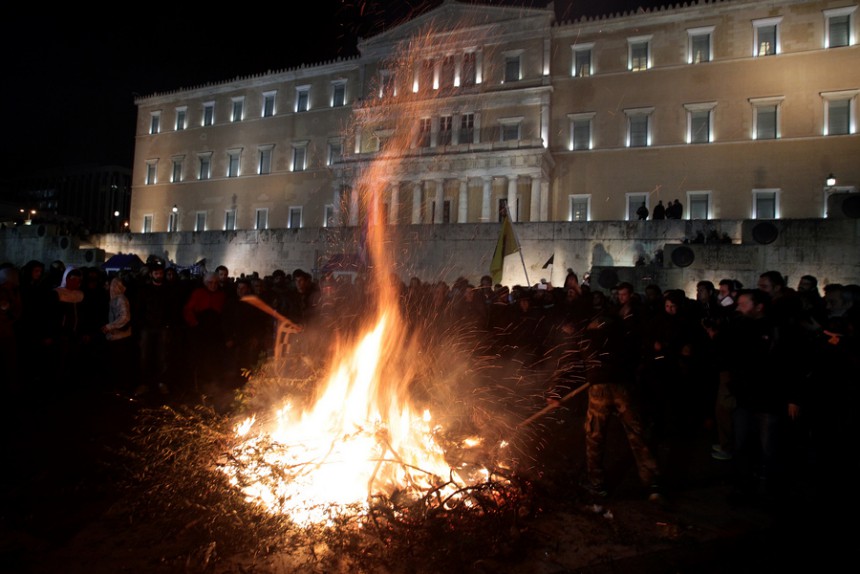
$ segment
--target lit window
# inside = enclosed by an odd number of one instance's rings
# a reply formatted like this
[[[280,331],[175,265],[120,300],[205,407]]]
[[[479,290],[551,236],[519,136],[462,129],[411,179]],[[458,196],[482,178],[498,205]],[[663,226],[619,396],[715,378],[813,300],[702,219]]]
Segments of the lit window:
[[[595,113],[591,112],[587,113],[569,114],[568,117],[570,121],[570,140],[569,149],[574,150],[587,150],[592,149],[592,123]]]
[[[143,233],[151,233],[152,231],[153,219],[153,215],[149,214],[148,215],[144,215],[143,219],[142,230]]]
[[[332,83],[332,101],[331,103],[332,107],[341,107],[345,105],[346,99],[346,81],[337,81]]]
[[[570,204],[569,221],[585,222],[589,220],[590,212],[590,195],[570,195]]]
[[[228,151],[228,160],[227,177],[238,177],[240,169],[240,160],[241,152],[238,150]]]
[[[626,219],[629,221],[635,221],[639,219],[637,211],[644,204],[647,208],[649,207],[648,202],[649,195],[641,193],[626,193],[627,201],[627,208]]]
[[[650,116],[654,109],[652,106],[648,108],[638,108],[625,110],[628,125],[627,136],[627,147],[645,147],[651,145],[650,121]]]
[[[341,140],[337,140],[329,142],[328,147],[328,165],[332,165],[338,163],[342,160],[343,152],[343,145]]]
[[[273,148],[272,144],[267,146],[263,146],[259,148],[259,157],[258,174],[262,175],[271,173],[272,156]]]
[[[151,115],[150,127],[149,134],[158,134],[160,130],[160,126],[161,112],[157,111],[158,112],[152,112]]]
[[[174,232],[178,231],[178,224],[179,214],[176,212],[168,212],[168,219],[167,232]]]
[[[307,164],[307,143],[298,143],[293,145],[293,167],[292,171],[297,172],[306,170]]]
[[[780,53],[779,25],[781,21],[782,17],[754,20],[753,22],[754,30],[754,39],[753,56],[763,56],[774,55]]]
[[[263,230],[268,229],[268,208],[257,208],[255,211],[255,230]]]
[[[392,130],[379,130],[374,133],[374,137],[377,144],[376,151],[382,151],[388,144],[391,140],[393,132]]]
[[[198,178],[201,180],[206,180],[210,179],[211,175],[211,152],[199,156],[199,171]]]
[[[157,160],[156,160],[146,162],[146,168],[145,185],[153,185],[157,183]]]
[[[434,74],[435,64],[432,59],[426,59],[421,62],[420,72],[417,81],[417,86],[413,86],[413,91],[417,92],[419,90],[428,91],[434,87]]]
[[[452,116],[448,115],[439,117],[439,124],[438,145],[450,145],[452,141],[452,130],[453,120]]]
[[[203,104],[202,126],[211,126],[214,124],[214,120],[215,106],[214,102],[208,102]]]
[[[856,10],[857,6],[851,6],[823,11],[826,20],[825,35],[825,47],[830,48],[849,46],[853,44],[853,40],[852,35],[854,14]]]
[[[299,207],[293,206],[289,208],[289,213],[288,228],[295,229],[302,227],[302,207],[298,206]]]
[[[460,144],[470,144],[474,142],[475,127],[474,129],[475,121],[474,113],[465,113],[461,115],[460,124],[460,130],[458,140]]]
[[[295,112],[305,112],[309,110],[309,102],[310,86],[304,86],[296,88],[296,105]]]
[[[504,142],[513,141],[517,141],[521,139],[520,128],[523,119],[521,116],[516,118],[506,118],[500,119],[500,141]]]
[[[232,231],[236,229],[236,222],[237,218],[235,209],[230,209],[225,212],[224,229],[227,231]]]
[[[714,26],[688,29],[688,63],[695,64],[712,61],[712,43]]]
[[[691,220],[696,219],[705,220],[710,219],[710,200],[711,192],[707,191],[687,192],[687,204],[688,216]]]
[[[753,139],[759,140],[770,139],[776,139],[780,137],[779,122],[779,115],[780,107],[783,97],[774,97],[772,98],[758,98],[750,99],[753,109]]]
[[[716,106],[716,102],[707,102],[709,103],[685,104],[684,106],[686,110],[687,118],[687,130],[686,139],[687,143],[709,143],[713,141],[713,110]]]
[[[521,56],[518,54],[505,55],[504,70],[504,83],[511,82],[515,82],[521,80]]]
[[[779,189],[758,189],[753,191],[753,208],[752,219],[775,219],[779,218]]]
[[[275,115],[275,111],[276,91],[271,91],[263,93],[262,117],[271,117]]]
[[[825,112],[824,135],[846,135],[856,133],[856,103],[858,94],[860,90],[847,90],[843,91],[820,93],[825,103]]]
[[[387,97],[391,97],[396,95],[396,86],[394,73],[388,70],[382,70],[379,74],[380,81],[379,96],[380,98]]]
[[[242,121],[243,117],[244,105],[244,97],[237,97],[232,99],[231,122],[237,122]]]
[[[200,211],[196,213],[195,220],[195,225],[194,232],[202,232],[206,230],[206,212]]]
[[[419,129],[417,146],[420,147],[425,148],[430,146],[431,124],[431,118],[422,118],[419,120],[420,124]]]
[[[171,180],[174,184],[182,181],[182,176],[183,158],[174,158],[172,164],[172,175]]]
[[[187,107],[176,108],[176,118],[175,127],[176,131],[181,131],[186,129],[187,123]]]
[[[454,57],[449,55],[442,60],[438,84],[442,88],[450,88],[454,86],[455,68]]]
[[[640,37],[628,38],[628,69],[631,71],[643,71],[651,68],[650,55],[650,46],[651,36],[642,36]]]
[[[464,54],[463,59],[460,82],[461,86],[471,86],[476,84],[476,52],[468,52]]]
[[[592,53],[594,43],[586,44],[572,46],[573,54],[573,63],[571,73],[573,77],[587,77],[593,75]]]

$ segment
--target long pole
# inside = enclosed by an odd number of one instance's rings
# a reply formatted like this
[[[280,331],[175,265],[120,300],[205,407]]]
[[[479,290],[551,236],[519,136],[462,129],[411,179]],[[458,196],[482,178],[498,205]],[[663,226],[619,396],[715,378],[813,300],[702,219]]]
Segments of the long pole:
[[[511,221],[511,230],[513,231],[518,248],[525,276],[526,282],[526,286],[531,286],[528,276],[527,268],[524,259],[522,245],[520,242],[513,224]]]
[[[541,417],[561,406],[565,402],[572,398],[589,387],[590,387],[590,383],[586,383],[572,391],[560,399],[548,405],[522,422],[517,425],[517,428],[525,427]]]

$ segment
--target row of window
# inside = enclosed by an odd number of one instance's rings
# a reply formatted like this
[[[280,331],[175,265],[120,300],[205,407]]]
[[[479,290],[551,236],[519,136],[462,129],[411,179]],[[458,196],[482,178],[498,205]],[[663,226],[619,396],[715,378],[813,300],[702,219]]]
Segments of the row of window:
[[[304,171],[308,168],[308,141],[293,143],[292,164],[290,170],[295,172]],[[258,146],[256,174],[263,175],[271,173],[274,144]],[[213,152],[197,153],[197,180],[207,180],[212,178],[212,160]],[[237,177],[241,175],[241,163],[242,149],[227,150],[226,177]],[[185,171],[186,161],[185,156],[178,156],[171,159],[170,183],[178,183],[184,181],[186,175]],[[327,162],[328,166],[338,162],[342,157],[343,149],[341,141],[333,141],[328,143]],[[146,164],[145,185],[154,185],[158,183],[158,168],[159,160],[149,160]]]
[[[470,51],[457,57],[450,55],[440,59],[424,59],[414,73],[412,91],[436,89],[446,86],[460,87],[481,83],[482,79],[480,52]],[[848,46],[854,43],[852,35],[856,5],[823,11],[825,22],[825,48]],[[781,17],[753,20],[754,40],[752,54],[757,57],[780,54],[780,33]],[[712,61],[714,25],[688,29],[687,62],[694,64]],[[627,66],[630,71],[643,71],[652,67],[651,35],[628,37],[628,51]],[[586,77],[596,74],[594,53],[595,43],[573,44],[571,74],[575,77]],[[504,52],[503,84],[522,80],[522,50]],[[333,108],[346,105],[346,79],[331,81],[328,105]],[[397,84],[392,70],[381,70],[379,74],[379,97],[397,95]],[[296,86],[293,112],[303,112],[311,110],[311,85]],[[276,89],[262,93],[260,117],[276,116]],[[231,98],[229,121],[236,122],[245,120],[245,95]],[[188,106],[180,106],[175,109],[173,128],[178,132],[189,127]],[[215,123],[215,101],[203,102],[199,125],[210,126]],[[159,134],[162,128],[162,110],[151,112],[149,134]]]
[[[750,218],[755,219],[779,219],[781,189],[753,189],[752,193]],[[682,218],[693,220],[700,219],[704,220],[713,218],[712,191],[687,191],[684,204]],[[574,222],[585,222],[591,220],[591,194],[569,195],[569,213],[568,220]],[[626,193],[626,220],[639,220],[637,212],[641,205],[645,205],[652,214],[655,206],[652,202],[648,193]],[[290,206],[288,213],[287,228],[300,228],[304,226],[302,206]],[[256,208],[254,218],[254,230],[264,230],[269,228],[269,208]],[[237,209],[225,210],[222,229],[226,231],[237,230]],[[179,210],[174,207],[167,215],[167,232],[179,232]],[[195,212],[193,232],[207,231],[207,211]],[[324,226],[333,225],[335,220],[334,205],[325,205]],[[148,214],[143,216],[142,233],[152,233],[154,214]],[[441,223],[451,223],[451,202],[445,199]],[[829,188],[824,191],[822,215],[826,216],[828,195],[840,190]],[[498,216],[500,221],[506,207],[507,199],[499,199]],[[434,200],[430,207],[429,221],[435,221],[436,204]],[[386,211],[383,221],[389,221]]]
[[[824,124],[822,130],[823,135],[843,135],[856,133],[856,101],[859,90],[845,90],[845,91],[821,93],[824,103]],[[752,138],[757,140],[776,139],[780,137],[780,109],[783,97],[750,98],[752,109]],[[687,119],[686,138],[687,143],[708,143],[714,141],[714,112],[717,102],[684,104]],[[651,117],[654,107],[625,109],[627,125],[627,139],[625,143],[629,147],[642,147],[652,145]],[[569,150],[593,150],[593,120],[596,114],[592,112],[569,114],[570,125]]]
[[[459,116],[459,129],[454,130],[454,117],[449,115],[433,118],[420,118],[416,147],[429,147],[474,143],[478,133],[475,129],[475,113],[466,113]],[[821,93],[824,103],[823,135],[843,135],[856,133],[856,102],[859,90]],[[750,98],[753,114],[752,137],[757,140],[776,139],[780,137],[780,108],[783,97]],[[684,105],[687,120],[686,143],[709,143],[714,141],[714,114],[716,101]],[[646,147],[652,145],[652,121],[653,107],[626,109],[627,137],[625,144],[629,147]],[[596,112],[569,114],[570,128],[568,149],[576,151],[594,149],[593,123]],[[499,141],[518,141],[521,137],[522,117],[499,119]],[[305,171],[308,166],[308,141],[293,143],[291,171]],[[263,175],[271,172],[274,144],[258,146],[256,174]],[[206,180],[212,178],[212,152],[198,153],[197,179]],[[242,149],[227,150],[226,177],[239,177]],[[185,156],[172,158],[170,181],[175,184],[185,179]],[[343,153],[342,140],[329,141],[327,151],[327,166],[341,161]],[[158,160],[149,160],[147,164],[145,184],[152,185],[158,182]],[[385,145],[386,137],[379,133],[377,137],[378,149]]]
[[[293,112],[305,112],[311,110],[311,85],[297,86]],[[341,107],[346,105],[346,80],[335,80],[331,84],[329,107]],[[271,117],[277,115],[276,102],[277,90],[262,92],[260,117]],[[245,96],[236,96],[231,99],[229,122],[237,122],[245,120]],[[203,127],[215,125],[215,101],[208,101],[201,104],[201,113],[199,123]],[[189,128],[188,106],[180,106],[175,109],[173,129],[178,132]],[[153,135],[161,132],[162,126],[162,110],[151,111],[149,134]]]
[[[291,206],[288,213],[287,228],[303,228],[303,208],[299,206]],[[264,230],[269,228],[269,208],[256,208],[254,216],[254,230]],[[225,231],[237,231],[237,209],[230,209],[225,211],[221,229]],[[167,232],[180,232],[180,214],[178,208],[174,207],[167,215]],[[208,213],[204,211],[199,211],[194,214],[193,232],[201,232],[209,230],[207,218]],[[141,229],[142,233],[151,233],[153,230],[154,214],[145,214],[143,218]],[[334,218],[334,205],[325,205],[326,215],[325,222],[330,223]]]
[[[832,48],[853,45],[854,16],[857,6],[849,6],[841,8],[822,11],[825,21],[824,48]],[[781,50],[781,36],[780,29],[782,17],[753,20],[753,37],[752,56],[759,57],[779,54]],[[716,26],[706,26],[687,29],[687,63],[694,64],[708,62],[713,60],[713,33]],[[627,69],[631,71],[642,71],[653,67],[651,44],[652,35],[628,37]],[[582,43],[571,46],[572,52],[571,75],[575,77],[586,77],[596,74],[595,60],[593,57],[594,43]]]
[[[777,219],[781,217],[780,210],[781,189],[752,189],[750,219]],[[683,213],[681,218],[693,220],[700,219],[704,220],[714,218],[712,199],[712,191],[688,191],[685,195],[686,202],[682,205]],[[587,194],[569,195],[569,209],[568,220],[582,222],[591,220],[591,195]],[[626,212],[623,216],[628,220],[635,220],[639,219],[637,212],[643,204],[647,207],[652,215],[655,205],[652,201],[650,193],[626,193]],[[838,188],[833,187],[823,189],[822,216],[827,217],[827,202],[829,195],[839,191],[854,191],[853,188]]]

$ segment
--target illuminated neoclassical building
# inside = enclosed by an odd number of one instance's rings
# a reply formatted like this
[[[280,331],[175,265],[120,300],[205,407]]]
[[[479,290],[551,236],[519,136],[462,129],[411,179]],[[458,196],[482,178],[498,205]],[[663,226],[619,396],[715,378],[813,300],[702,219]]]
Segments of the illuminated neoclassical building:
[[[433,10],[359,43],[356,57],[137,98],[138,115],[130,222],[132,232],[193,231],[357,225],[362,217],[359,196],[361,175],[373,168],[375,185],[382,185],[386,219],[393,224],[497,222],[505,205],[516,221],[634,220],[637,207],[680,199],[687,219],[814,218],[828,216],[828,195],[856,191],[860,182],[860,138],[857,127],[860,62],[857,3],[853,0],[701,0],[642,12],[557,23],[552,6],[543,9],[482,6],[446,0]]]

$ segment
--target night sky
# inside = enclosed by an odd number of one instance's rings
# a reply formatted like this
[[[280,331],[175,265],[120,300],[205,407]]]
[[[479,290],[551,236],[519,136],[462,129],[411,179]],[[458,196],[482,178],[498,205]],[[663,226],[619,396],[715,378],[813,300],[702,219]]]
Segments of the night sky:
[[[196,5],[123,5],[122,11],[110,12],[81,7],[48,9],[43,5],[17,6],[1,22],[5,71],[4,89],[0,91],[7,120],[2,141],[6,169],[3,180],[47,169],[88,165],[116,165],[132,167],[136,96],[177,89],[356,54],[355,41],[440,4],[441,0],[394,0],[364,1],[312,0],[302,4],[302,17],[280,12],[264,18],[250,14],[251,4],[238,19],[226,8]],[[672,4],[653,0],[556,0],[557,17],[562,21],[584,14],[610,13],[639,7]],[[547,1],[488,1],[493,5],[547,6]],[[281,8],[297,9],[298,3]]]

